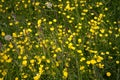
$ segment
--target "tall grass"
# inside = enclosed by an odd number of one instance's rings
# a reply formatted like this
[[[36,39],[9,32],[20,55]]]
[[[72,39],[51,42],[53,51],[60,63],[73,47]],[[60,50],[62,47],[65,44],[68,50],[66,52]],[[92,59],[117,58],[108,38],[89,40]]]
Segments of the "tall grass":
[[[0,80],[120,80],[120,40],[120,28],[118,27],[119,23],[119,19],[116,20],[113,16],[118,16],[113,14],[114,10],[111,10],[110,3],[112,1],[96,0],[48,0],[1,0],[0,3]],[[119,5],[117,9],[119,11]],[[117,6],[117,1],[116,4]]]

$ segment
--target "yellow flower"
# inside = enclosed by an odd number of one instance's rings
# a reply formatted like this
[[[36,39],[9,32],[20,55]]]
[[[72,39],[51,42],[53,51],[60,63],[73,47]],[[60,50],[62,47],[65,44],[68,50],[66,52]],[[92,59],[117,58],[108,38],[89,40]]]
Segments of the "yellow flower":
[[[65,8],[65,11],[68,10],[72,9],[70,8],[70,4],[67,4]]]
[[[85,67],[84,66],[80,66],[80,70],[84,70]]]
[[[51,26],[50,31],[54,31],[54,27],[52,27]]]
[[[8,24],[11,26],[14,24],[12,22]]]
[[[13,37],[17,37],[16,33],[12,33],[12,35]]]
[[[56,66],[58,67],[59,66],[59,62],[56,62]]]
[[[5,60],[9,59],[8,58],[8,56],[7,55],[3,55],[2,59],[3,58]]]
[[[84,20],[84,17],[79,18],[82,20]]]
[[[112,73],[108,72],[107,71],[106,76],[110,77],[112,75],[110,74]]]
[[[31,22],[28,22],[27,25],[30,26],[31,24]]]
[[[52,21],[49,21],[50,26],[52,23]]]
[[[13,46],[11,42],[8,46],[11,48],[13,48]]]
[[[73,45],[73,43],[69,43],[68,46],[69,49],[75,50],[76,49]]]
[[[64,77],[67,77],[68,76],[68,72],[64,71],[63,73]]]
[[[4,70],[2,72],[3,77],[4,76],[8,73]]]
[[[69,63],[67,61],[65,64],[66,67],[69,67]]]
[[[81,62],[86,60],[85,57],[82,57],[80,60]]]
[[[18,76],[17,78],[16,76],[15,80],[19,80]]]
[[[90,64],[94,64],[93,65],[97,62],[94,60],[89,61],[92,63]]]
[[[109,8],[105,8],[105,11],[109,10],[107,9]]]
[[[74,21],[70,20],[69,19],[69,23],[72,23]]]
[[[12,62],[12,58],[10,58],[5,61],[9,63]]]
[[[116,64],[119,64],[120,62],[118,61],[116,61]]]
[[[36,61],[33,59],[31,59],[30,62],[32,64]]]
[[[77,50],[78,53],[82,53],[82,50]]]
[[[27,8],[29,6],[26,4],[24,4],[24,8]]]
[[[27,66],[27,61],[25,60],[23,60],[22,63],[23,66]]]
[[[22,78],[27,78],[29,76],[26,74],[22,76],[24,77]]]
[[[45,61],[48,63],[50,63],[50,60],[48,59]]]
[[[85,63],[89,65],[89,64],[92,62],[88,61]]]
[[[27,56],[24,56],[23,59],[26,60],[27,58]]]
[[[1,36],[5,36],[5,32],[3,32],[2,31]]]
[[[65,16],[68,18],[70,18],[70,15]]]
[[[42,56],[42,59],[46,59],[46,57],[44,56]]]
[[[104,68],[104,64],[99,63],[98,66],[100,68]]]
[[[109,52],[107,50],[106,54],[109,55]]]
[[[83,12],[87,13],[88,11],[88,9],[83,9]]]
[[[105,32],[105,29],[101,29],[100,32],[103,33]]]
[[[59,46],[58,48],[56,48],[55,52],[62,52],[62,50]]]
[[[65,70],[64,68],[63,73],[64,78],[67,78],[68,77],[68,73],[66,69]]]
[[[97,57],[97,62],[101,62],[104,58],[100,56]]]
[[[94,29],[90,29],[90,32],[95,33],[95,30]]]
[[[55,19],[53,19],[53,22],[57,22],[57,20]]]
[[[105,34],[105,37],[108,37],[108,34]]]
[[[35,80],[39,80],[41,75],[39,74],[35,74],[37,75],[32,78]]]
[[[39,48],[39,45],[35,45],[36,48]]]
[[[3,0],[1,0],[1,2],[6,2]]]
[[[32,32],[32,29],[28,28],[27,30],[28,32]]]
[[[0,77],[0,80],[4,80],[3,76],[1,79]]]
[[[81,43],[83,41],[80,39],[78,39],[78,43]]]
[[[38,26],[42,25],[41,24],[41,20],[40,18],[37,22]]]
[[[53,58],[56,58],[58,56],[55,54],[54,53]]]
[[[36,2],[35,5],[38,6],[39,6],[40,2]]]
[[[111,34],[112,34],[112,31],[111,30],[107,31]]]
[[[83,16],[87,14],[82,12],[81,15]]]

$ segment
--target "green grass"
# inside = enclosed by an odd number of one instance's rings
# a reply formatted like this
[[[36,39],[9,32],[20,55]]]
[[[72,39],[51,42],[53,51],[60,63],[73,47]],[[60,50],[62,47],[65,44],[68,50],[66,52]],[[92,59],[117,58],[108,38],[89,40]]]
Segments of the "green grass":
[[[0,61],[0,80],[120,80],[120,75],[119,77],[120,71],[120,39],[119,16],[118,12],[120,11],[119,2],[114,2],[110,0],[105,0],[107,1],[101,0],[102,1],[96,0],[95,1],[89,0],[49,0],[51,1],[45,0],[1,0],[0,3]],[[115,6],[116,8],[111,9]]]

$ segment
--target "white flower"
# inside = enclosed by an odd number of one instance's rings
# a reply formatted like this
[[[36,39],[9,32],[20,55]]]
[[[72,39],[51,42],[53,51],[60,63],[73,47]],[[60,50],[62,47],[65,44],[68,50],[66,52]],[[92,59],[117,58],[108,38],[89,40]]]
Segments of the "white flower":
[[[10,41],[12,38],[12,36],[11,35],[7,35],[4,37],[6,41]]]
[[[46,2],[45,4],[47,7],[48,8],[52,8],[52,3],[50,2]]]

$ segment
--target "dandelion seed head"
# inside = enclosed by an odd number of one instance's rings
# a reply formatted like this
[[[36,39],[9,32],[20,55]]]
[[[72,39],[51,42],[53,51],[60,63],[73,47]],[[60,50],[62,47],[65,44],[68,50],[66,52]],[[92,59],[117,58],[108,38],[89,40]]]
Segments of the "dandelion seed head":
[[[46,2],[45,4],[47,7],[48,8],[52,8],[52,3],[50,2]]]
[[[12,37],[11,35],[7,35],[3,38],[7,41],[9,41],[13,38]]]

